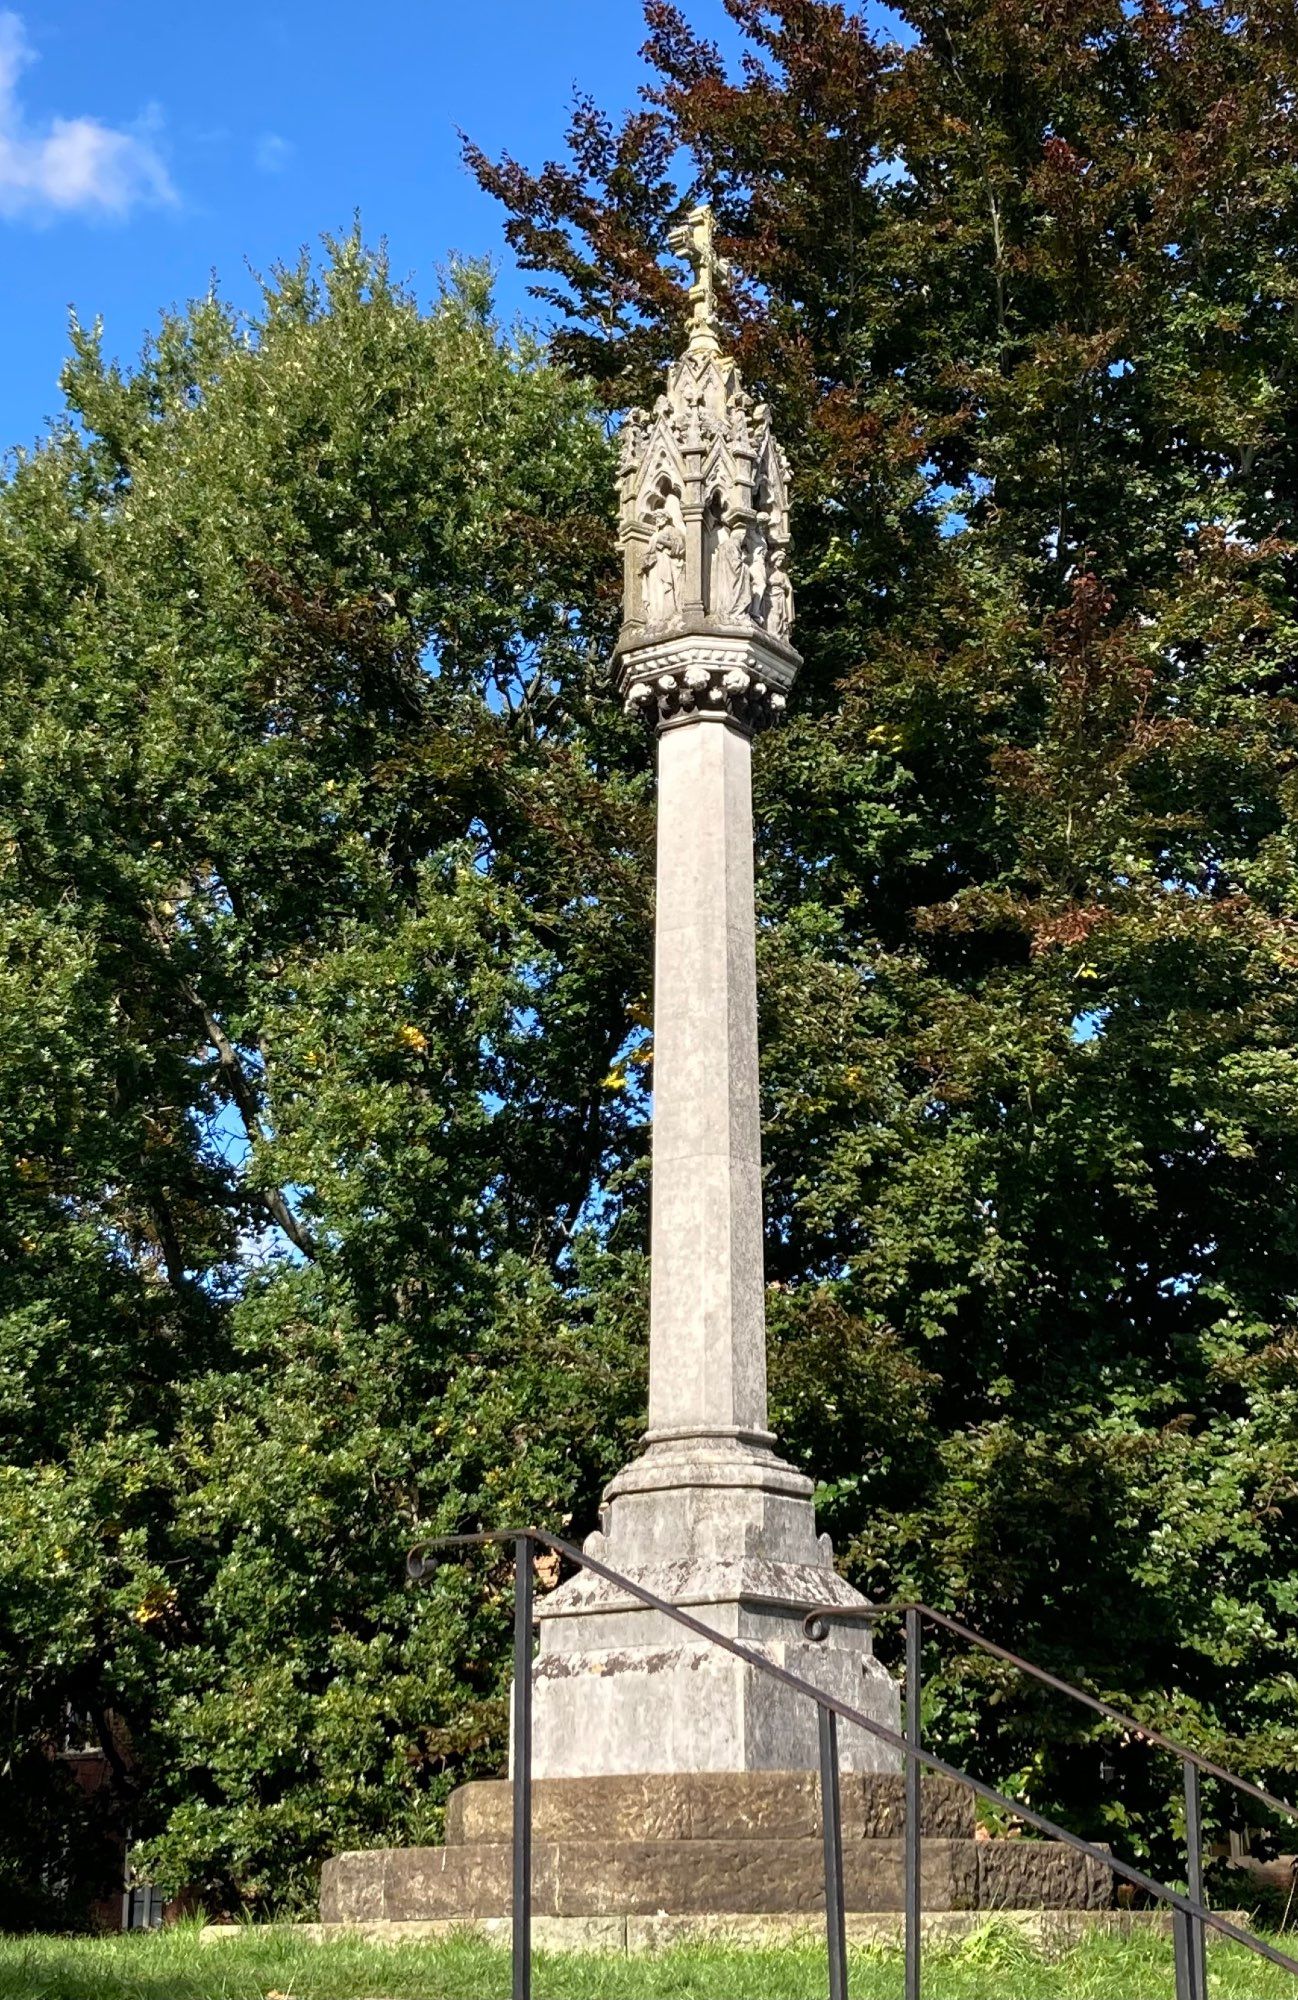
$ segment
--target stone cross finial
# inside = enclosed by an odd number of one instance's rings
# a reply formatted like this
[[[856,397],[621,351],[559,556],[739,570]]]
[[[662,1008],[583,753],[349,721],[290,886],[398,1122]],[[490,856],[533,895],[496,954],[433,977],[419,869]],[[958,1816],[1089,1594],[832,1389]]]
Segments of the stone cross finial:
[[[683,223],[669,231],[668,244],[672,251],[690,264],[693,274],[690,290],[691,313],[689,351],[712,353],[721,352],[716,319],[717,282],[728,274],[729,266],[716,249],[714,242],[714,222],[711,208],[705,205],[694,208]]]

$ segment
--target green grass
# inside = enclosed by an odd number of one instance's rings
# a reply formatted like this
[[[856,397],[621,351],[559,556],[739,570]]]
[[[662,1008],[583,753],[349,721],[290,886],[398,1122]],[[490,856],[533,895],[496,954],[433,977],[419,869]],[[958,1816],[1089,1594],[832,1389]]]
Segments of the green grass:
[[[507,1952],[474,1938],[383,1946],[353,1940],[314,1944],[285,1929],[247,1929],[235,1937],[204,1945],[193,1926],[181,1925],[165,1932],[112,1938],[0,1937],[0,2000],[266,2000],[273,1995],[289,2000],[504,2000],[511,1983]],[[1046,1959],[1009,1927],[993,1920],[963,1943],[925,1951],[924,2000],[1171,2000],[1173,1987],[1170,1940],[1093,1937],[1061,1957]],[[808,1946],[761,1950],[692,1945],[641,1958],[537,1955],[533,1971],[535,2000],[805,2000],[822,2000],[826,1990],[825,1954]],[[1298,1983],[1239,1946],[1209,1943],[1210,2000],[1298,2000]],[[852,1948],[850,1980],[852,2000],[901,2000],[903,1963],[896,1949]]]

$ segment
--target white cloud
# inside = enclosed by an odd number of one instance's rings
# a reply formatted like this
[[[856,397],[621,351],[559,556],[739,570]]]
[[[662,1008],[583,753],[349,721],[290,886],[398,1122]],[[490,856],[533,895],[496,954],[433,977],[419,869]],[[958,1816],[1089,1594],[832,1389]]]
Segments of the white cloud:
[[[157,118],[128,129],[115,129],[92,117],[55,117],[39,128],[28,123],[18,98],[18,80],[23,69],[35,58],[18,14],[0,10],[0,216],[11,218],[75,214],[122,218],[138,205],[174,204],[176,196],[164,164],[150,137]]]
[[[295,149],[289,141],[274,133],[265,133],[258,139],[254,154],[255,164],[259,171],[266,173],[278,173],[288,165],[294,154]]]

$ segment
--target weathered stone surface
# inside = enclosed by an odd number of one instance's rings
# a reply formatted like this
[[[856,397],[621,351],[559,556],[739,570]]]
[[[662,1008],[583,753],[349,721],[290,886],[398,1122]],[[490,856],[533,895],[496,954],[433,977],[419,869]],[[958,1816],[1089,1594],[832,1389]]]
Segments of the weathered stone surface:
[[[750,1830],[724,1837],[539,1839],[534,1844],[533,1908],[548,1917],[691,1916],[724,1909],[736,1915],[788,1915],[823,1911],[823,1856],[819,1838],[778,1838]],[[512,1851],[507,1841],[345,1854],[325,1865],[321,1894],[322,1920],[349,1923],[473,1920],[508,1916],[512,1898]],[[926,1911],[1102,1908],[1110,1901],[1108,1871],[1071,1851],[1048,1843],[929,1838],[922,1851],[922,1897]],[[863,1912],[892,1912],[902,1908],[904,1856],[900,1840],[855,1837],[844,1843],[844,1886],[847,1908]]]
[[[736,1913],[782,1913],[823,1910],[823,1854],[818,1840],[731,1838],[652,1841],[537,1841],[533,1851],[533,1908],[540,1915],[577,1916],[705,1913],[723,1906]],[[340,1857],[325,1865],[320,1908],[324,1921],[466,1919],[510,1914],[512,1898],[512,1853],[507,1843],[411,1848]],[[855,1841],[844,1849],[844,1887],[847,1906],[864,1910],[890,1910],[902,1907],[902,1845],[895,1841]],[[924,1900],[933,1909],[962,1909],[976,1906],[978,1866],[974,1842],[937,1839],[924,1843],[922,1875]]]
[[[510,1914],[511,1902],[512,1860],[510,1847],[477,1845],[458,1848],[410,1848],[386,1850],[381,1866],[383,1915],[391,1920],[424,1916],[485,1916]],[[538,1865],[534,1890],[543,1889],[542,1868]],[[543,1858],[538,1849],[537,1862]]]
[[[533,1797],[533,1838],[552,1841],[573,1840],[819,1839],[821,1832],[820,1787],[816,1773],[798,1771],[755,1774],[738,1772],[643,1775],[536,1781]],[[844,1774],[840,1785],[844,1839],[900,1839],[904,1829],[904,1786],[900,1774]],[[470,1782],[453,1793],[447,1807],[446,1844],[509,1842],[512,1832],[512,1788],[506,1780]],[[946,1780],[926,1774],[921,1793],[921,1829],[923,1836],[972,1839],[975,1819],[972,1793]]]
[[[326,1921],[336,1920],[356,1924],[385,1919],[384,1878],[387,1849],[344,1853],[330,1858],[323,1866],[321,1885],[321,1917]]]
[[[651,1433],[762,1433],[767,1425],[751,792],[751,745],[745,734],[711,717],[706,723],[667,732],[660,745],[658,814],[649,1424]]]
[[[904,1778],[900,1772],[841,1778],[844,1831],[863,1838],[902,1838],[905,1828]],[[932,1773],[924,1773],[921,1780],[920,1809],[921,1835],[927,1837],[973,1838],[976,1817],[974,1795],[965,1787]]]
[[[552,1778],[616,1774],[814,1769],[819,1757],[816,1707],[809,1698],[726,1651],[700,1640],[681,1645],[544,1651],[535,1665],[534,1754],[537,1773]],[[819,1646],[801,1637],[801,1623],[789,1620],[787,1639],[745,1642],[764,1657],[896,1730],[899,1721],[897,1687],[870,1654],[839,1644]],[[844,1722],[839,1727],[840,1762],[845,1770],[874,1771],[896,1766],[899,1754],[877,1736]]]
[[[1006,1839],[978,1842],[978,1870],[977,1907],[989,1911],[1003,1908],[1103,1909],[1113,1900],[1113,1876],[1107,1868],[1061,1843]]]
[[[704,1941],[758,1947],[797,1942],[824,1949],[823,1917],[813,1913],[784,1915],[718,1912],[634,1917],[532,1917],[531,1934],[535,1950],[547,1952],[631,1954],[658,1951],[675,1944]],[[959,1942],[974,1935],[990,1921],[1011,1925],[1047,1957],[1064,1954],[1092,1935],[1158,1939],[1171,1935],[1168,1912],[1105,1910],[1002,1910],[993,1917],[978,1911],[924,1913],[920,1922],[924,1943]],[[319,1922],[264,1927],[299,1942],[322,1943],[348,1937],[391,1946],[472,1933],[507,1951],[513,1932],[508,1916],[475,1919],[378,1920],[357,1925]],[[845,1927],[849,1944],[899,1947],[904,1934],[901,1912],[848,1912]],[[199,1943],[218,1945],[247,1935],[242,1924],[230,1923],[202,1927]],[[1248,1913],[1228,1909],[1219,1913],[1239,1928],[1251,1928]]]

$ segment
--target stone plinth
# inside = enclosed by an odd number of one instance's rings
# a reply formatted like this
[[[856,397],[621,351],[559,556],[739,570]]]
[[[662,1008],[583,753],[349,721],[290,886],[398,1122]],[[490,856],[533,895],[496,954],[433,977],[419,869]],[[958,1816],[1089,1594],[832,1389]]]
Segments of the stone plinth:
[[[534,1797],[533,1908],[540,1918],[662,1917],[811,1915],[823,1909],[823,1855],[818,1782],[810,1773],[767,1773],[538,1781]],[[337,1857],[324,1866],[320,1913],[327,1924],[496,1919],[510,1914],[512,1805],[507,1783],[466,1785],[450,1800],[444,1848],[364,1851]],[[996,1909],[1103,1909],[1111,1900],[1109,1871],[1057,1843],[976,1839],[971,1794],[945,1780],[925,1778],[921,1805],[923,1905],[928,1913]],[[842,1789],[845,1901],[850,1912],[895,1912],[903,1908],[903,1808],[900,1776],[846,1776]]]
[[[685,1915],[562,1917],[533,1916],[529,1931],[536,1951],[624,1956],[655,1953],[687,1944],[756,1950],[808,1947],[823,1953],[825,1941],[824,1917],[814,1912],[748,1914],[713,1910]],[[1029,1948],[1049,1959],[1060,1958],[1095,1936],[1156,1941],[1171,1936],[1171,1917],[1167,1910],[1063,1909],[998,1907],[993,1911],[930,1912],[921,1916],[920,1929],[924,1949],[953,1946],[973,1938],[992,1920],[999,1930],[1010,1926]],[[296,1943],[324,1943],[346,1938],[391,1945],[474,1935],[504,1951],[512,1944],[511,1917],[451,1918],[294,1923],[284,1930]],[[848,1946],[900,1950],[904,1936],[903,1912],[846,1912],[845,1930]],[[246,1935],[243,1925],[209,1925],[198,1932],[200,1944],[218,1944]],[[1252,1927],[1250,1912],[1227,1908],[1218,1913],[1239,1929]]]
[[[827,1539],[816,1536],[810,1482],[760,1445],[679,1440],[653,1444],[611,1484],[606,1505],[606,1530],[588,1540],[587,1550],[648,1590],[895,1730],[900,1724],[898,1688],[873,1656],[868,1624],[849,1615],[865,1602],[832,1569]],[[818,1725],[814,1702],[732,1655],[691,1636],[667,1616],[642,1606],[611,1584],[583,1572],[537,1604],[542,1643],[534,1671],[534,1761],[537,1774],[550,1778],[597,1777],[604,1774],[785,1771],[817,1767]],[[843,1723],[838,1736],[843,1769],[876,1772],[896,1768],[896,1753],[865,1731]],[[823,1643],[806,1639],[802,1619],[812,1606],[832,1607],[839,1613]]]

